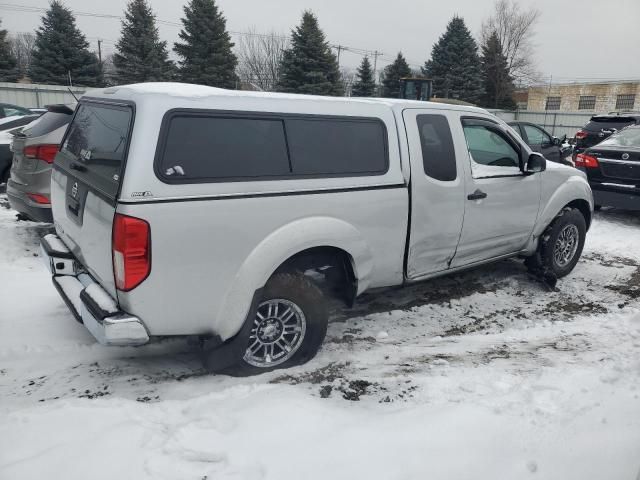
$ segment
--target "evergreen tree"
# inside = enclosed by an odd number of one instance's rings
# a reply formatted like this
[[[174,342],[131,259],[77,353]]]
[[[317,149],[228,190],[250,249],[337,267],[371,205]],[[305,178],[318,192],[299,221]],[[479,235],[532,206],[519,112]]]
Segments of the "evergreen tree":
[[[189,4],[184,7],[185,16],[182,20],[183,28],[179,35],[183,43],[176,43],[174,47],[175,52],[181,57],[179,73],[179,77],[182,81],[225,88],[234,88],[236,83],[235,69],[237,64],[237,58],[232,52],[233,45],[229,34],[226,30],[226,20],[219,9],[214,0],[191,0]]]
[[[311,11],[305,11],[302,18],[301,24],[292,31],[290,47],[284,52],[281,65],[281,77],[277,88],[279,91],[295,93],[338,96],[343,94],[343,88],[341,83],[337,59],[332,52],[323,32],[319,27],[317,19]]]
[[[406,60],[400,51],[394,62],[386,67],[384,70],[384,77],[382,83],[382,96],[389,98],[400,98],[400,79],[406,77],[411,77],[412,72]]]
[[[42,20],[42,25],[36,32],[36,41],[28,74],[33,82],[62,85],[68,85],[70,76],[73,84],[88,86],[100,86],[102,79],[101,70],[97,56],[89,51],[89,45],[85,37],[77,27],[72,12],[58,0],[52,0],[49,7]]]
[[[150,7],[145,0],[131,0],[128,4],[122,24],[121,36],[116,45],[116,52],[113,57],[114,64],[116,71],[116,77],[119,83],[133,83],[159,81],[164,81],[172,79],[174,74],[174,65],[168,58],[167,46],[166,41],[160,41],[154,15]]]
[[[371,66],[369,59],[365,55],[357,71],[356,79],[357,79],[352,88],[352,96],[357,97],[371,97],[375,95],[375,89],[376,87]]]
[[[432,49],[431,60],[426,63],[422,72],[433,80],[433,90],[434,96],[445,98],[454,98],[474,103],[479,101],[483,93],[480,62],[477,45],[466,26],[462,18],[454,16],[447,26],[446,32],[442,35]]]
[[[11,47],[7,38],[7,30],[0,29],[0,82],[16,82],[21,77],[17,61],[11,50]]]
[[[509,69],[507,59],[503,52],[497,32],[494,31],[487,39],[485,44],[481,47],[482,53],[481,61],[482,67],[482,74],[484,85],[484,94],[482,98],[482,105],[489,108],[498,108],[511,109],[515,108],[515,103],[512,97],[514,89],[513,81],[509,74]]]

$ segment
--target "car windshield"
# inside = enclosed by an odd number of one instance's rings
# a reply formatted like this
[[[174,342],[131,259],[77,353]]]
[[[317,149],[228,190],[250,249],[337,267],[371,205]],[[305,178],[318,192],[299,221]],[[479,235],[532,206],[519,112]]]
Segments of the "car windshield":
[[[628,128],[623,130],[618,133],[611,136],[605,140],[600,143],[601,146],[614,146],[633,147],[640,148],[640,128],[634,127],[636,128]]]

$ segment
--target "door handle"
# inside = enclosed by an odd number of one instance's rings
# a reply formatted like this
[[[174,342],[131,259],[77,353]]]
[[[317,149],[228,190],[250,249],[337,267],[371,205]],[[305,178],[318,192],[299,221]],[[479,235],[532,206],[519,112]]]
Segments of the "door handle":
[[[468,195],[467,198],[469,200],[478,200],[483,199],[487,197],[487,194],[479,189],[476,189],[473,193]]]

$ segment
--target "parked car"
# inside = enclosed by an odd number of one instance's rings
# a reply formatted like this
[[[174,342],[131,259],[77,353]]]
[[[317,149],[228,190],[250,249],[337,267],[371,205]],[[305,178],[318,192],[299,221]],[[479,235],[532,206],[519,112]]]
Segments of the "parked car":
[[[15,105],[3,103],[0,103],[0,118],[29,115],[34,114],[29,109]]]
[[[9,178],[13,155],[11,148],[11,144],[15,134],[22,130],[23,127],[16,127],[15,129],[6,131],[0,131],[0,185],[6,184]]]
[[[593,191],[595,207],[608,206],[630,210],[640,210],[640,125],[631,125],[613,134],[595,146],[589,148],[578,154],[575,161],[577,166],[586,172],[590,184]]]
[[[573,155],[574,161],[577,154],[581,153],[590,147],[596,145],[614,133],[630,125],[640,124],[640,114],[634,113],[621,113],[615,112],[607,115],[594,115],[590,120],[581,130],[576,133]]]
[[[479,108],[398,100],[345,99],[234,91],[191,85],[150,83],[98,90],[82,98],[55,158],[51,194],[56,233],[42,239],[42,253],[55,285],[73,313],[103,345],[140,345],[155,337],[189,335],[205,338],[205,363],[210,369],[252,373],[299,364],[313,357],[324,340],[328,318],[325,297],[332,294],[350,304],[366,290],[415,282],[512,256],[525,256],[529,265],[557,278],[570,274],[580,256],[592,213],[592,193],[582,171],[549,162],[529,148],[502,120]]]
[[[6,184],[9,178],[13,155],[10,146],[14,135],[21,131],[24,126],[30,123],[39,117],[39,115],[31,115],[27,116],[9,117],[0,119],[0,184]]]
[[[31,107],[28,109],[32,112],[40,115],[45,113],[47,112],[47,108],[39,107]]]
[[[574,164],[566,158],[571,155],[571,146],[564,146],[567,138],[565,134],[561,139],[551,135],[541,127],[533,123],[520,121],[514,121],[508,123],[530,147],[534,151],[542,154],[546,159],[555,162],[571,166]]]
[[[50,189],[51,167],[61,140],[73,114],[73,106],[61,105],[51,105],[45,114],[14,135],[11,147],[13,154],[13,160],[7,185],[7,195],[11,207],[27,218],[35,221],[46,222],[52,222],[50,198]]]

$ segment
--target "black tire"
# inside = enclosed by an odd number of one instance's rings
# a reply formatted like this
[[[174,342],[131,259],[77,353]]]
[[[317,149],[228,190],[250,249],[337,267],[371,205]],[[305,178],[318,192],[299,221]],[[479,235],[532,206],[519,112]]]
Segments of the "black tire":
[[[242,349],[242,356],[235,365],[227,369],[223,373],[240,376],[253,375],[306,363],[316,355],[326,335],[328,320],[328,308],[323,294],[319,287],[310,279],[301,273],[280,273],[274,275],[268,282],[263,291],[259,306],[271,300],[280,299],[290,302],[298,307],[304,315],[305,327],[304,333],[296,343],[297,348],[290,358],[274,366],[266,364],[259,366],[252,364],[245,358],[250,345],[255,341],[250,337],[246,348]],[[250,322],[257,321],[257,317],[246,320]]]
[[[551,272],[557,279],[566,276],[573,270],[579,259],[583,250],[586,233],[586,222],[584,217],[578,209],[566,208],[558,215],[542,236],[540,249],[538,255],[531,258],[538,257],[542,268],[546,272]],[[569,248],[573,253],[566,264],[560,263],[554,255],[556,245],[560,236],[563,231],[571,230],[572,225],[577,231],[577,244],[575,250]]]

